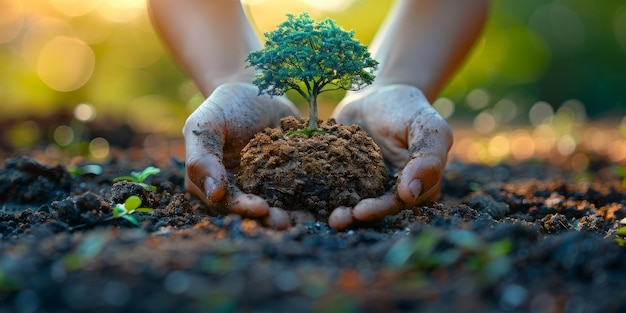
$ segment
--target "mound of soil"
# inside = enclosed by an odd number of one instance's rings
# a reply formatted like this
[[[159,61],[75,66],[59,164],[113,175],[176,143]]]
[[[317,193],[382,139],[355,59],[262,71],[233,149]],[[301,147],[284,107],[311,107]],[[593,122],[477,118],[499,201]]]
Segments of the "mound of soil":
[[[144,160],[128,162],[119,158],[102,165],[103,174],[71,176],[63,166],[48,166],[25,156],[4,161],[0,175],[0,312],[303,312],[626,312],[626,248],[620,245],[619,221],[626,216],[626,191],[608,162],[594,161],[589,172],[589,181],[577,181],[578,174],[541,161],[489,167],[454,162],[449,164],[443,177],[442,200],[406,210],[377,222],[344,231],[331,230],[325,222],[305,222],[281,232],[264,228],[256,221],[235,216],[212,216],[199,201],[185,194],[183,172],[175,161],[144,182],[157,187],[155,192],[129,182],[112,183],[113,178],[154,165]],[[113,216],[111,208],[133,194],[155,210],[150,214],[133,214],[140,226]]]
[[[303,210],[312,212],[318,220],[327,221],[328,216],[333,209],[344,206],[351,207],[357,204],[361,199],[381,196],[386,190],[387,174],[380,149],[366,133],[356,125],[348,126],[337,123],[332,119],[327,122],[322,122],[318,125],[325,133],[311,136],[301,133],[289,133],[298,130],[305,130],[308,119],[296,120],[293,116],[281,119],[280,127],[265,130],[254,137],[242,151],[241,166],[235,182],[244,192],[259,195],[266,199],[270,205],[289,210]]]

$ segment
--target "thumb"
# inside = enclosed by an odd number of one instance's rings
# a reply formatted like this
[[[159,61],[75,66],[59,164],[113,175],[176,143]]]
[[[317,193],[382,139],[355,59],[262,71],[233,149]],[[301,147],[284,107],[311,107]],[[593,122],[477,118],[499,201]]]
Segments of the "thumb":
[[[434,156],[418,156],[409,161],[402,171],[398,179],[397,188],[397,193],[402,202],[409,205],[414,205],[437,198],[439,194],[440,182],[445,164],[442,160]]]
[[[216,154],[207,154],[202,157],[197,159],[191,158],[187,159],[186,169],[187,183],[186,189],[192,194],[201,199],[212,202],[216,202],[222,199],[228,190],[229,184],[227,173],[221,159]]]
[[[186,189],[192,194],[200,199],[212,202],[221,200],[227,192],[229,185],[227,173],[223,162],[224,130],[224,123],[223,118],[220,114],[216,114],[212,109],[207,106],[208,100],[203,105],[196,110],[187,120],[183,128],[183,134],[185,139],[186,157]]]

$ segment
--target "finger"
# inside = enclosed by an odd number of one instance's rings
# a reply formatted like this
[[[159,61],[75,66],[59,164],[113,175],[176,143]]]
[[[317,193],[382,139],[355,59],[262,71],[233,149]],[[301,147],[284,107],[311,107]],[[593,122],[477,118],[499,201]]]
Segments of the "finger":
[[[210,201],[202,190],[192,182],[190,178],[186,174],[185,179],[185,186],[188,193],[200,200],[205,204],[211,213],[215,215],[220,214],[229,214],[229,209],[224,203],[224,201]]]
[[[201,199],[205,199],[210,202],[216,202],[221,200],[227,192],[229,185],[227,173],[221,159],[217,156],[213,154],[207,154],[200,158],[189,157],[186,166],[186,176],[188,179],[186,186],[188,191]]]
[[[425,196],[430,196],[427,198],[432,198],[433,191],[438,193],[439,185],[445,165],[439,158],[432,156],[423,156],[414,158],[408,162],[398,178],[397,187],[397,192],[398,196],[403,203],[410,205],[415,205],[424,201]]]
[[[385,217],[385,216],[397,213],[402,208],[402,204],[398,198],[395,191],[390,191],[379,197],[375,198],[362,199],[353,209],[352,214],[355,219],[359,221],[371,221]]]
[[[257,195],[249,194],[243,192],[233,184],[230,184],[225,200],[226,204],[229,208],[231,213],[251,218],[257,218],[265,216],[269,213],[270,209],[269,205],[264,199]]]
[[[267,215],[262,221],[263,225],[272,228],[279,230],[284,230],[291,226],[290,218],[288,213],[282,209],[275,207],[270,207]]]
[[[338,207],[333,211],[329,217],[328,223],[331,228],[339,230],[343,230],[354,224],[355,220],[352,213],[352,208],[346,207]]]

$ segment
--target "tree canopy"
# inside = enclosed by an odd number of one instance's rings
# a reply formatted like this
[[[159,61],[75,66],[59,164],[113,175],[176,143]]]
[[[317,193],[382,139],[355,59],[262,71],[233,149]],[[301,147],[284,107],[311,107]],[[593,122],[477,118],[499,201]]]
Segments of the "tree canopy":
[[[250,53],[246,60],[251,66],[260,71],[253,83],[259,87],[259,94],[282,95],[287,91],[292,89],[296,91],[308,101],[312,112],[308,128],[317,127],[317,118],[316,97],[322,92],[334,90],[358,90],[372,83],[375,77],[373,73],[379,63],[371,58],[366,46],[354,38],[354,31],[345,31],[332,20],[328,18],[319,22],[312,19],[307,12],[298,15],[287,14],[287,20],[279,25],[275,30],[265,33],[265,45],[263,49]]]

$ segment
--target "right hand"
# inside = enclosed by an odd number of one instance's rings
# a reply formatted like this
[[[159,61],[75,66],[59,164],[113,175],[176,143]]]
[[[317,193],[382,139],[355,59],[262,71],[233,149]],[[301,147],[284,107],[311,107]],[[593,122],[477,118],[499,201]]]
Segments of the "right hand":
[[[293,104],[283,97],[272,97],[265,95],[258,95],[258,88],[250,83],[233,82],[221,85],[188,117],[183,129],[186,148],[186,170],[185,185],[188,192],[202,201],[211,208],[222,213],[232,213],[247,217],[260,219],[268,226],[283,229],[290,225],[290,219],[287,213],[282,209],[270,207],[264,199],[258,196],[244,193],[232,182],[232,171],[239,166],[241,150],[255,134],[268,127],[278,127],[281,118],[291,115],[297,116],[297,111]]]

